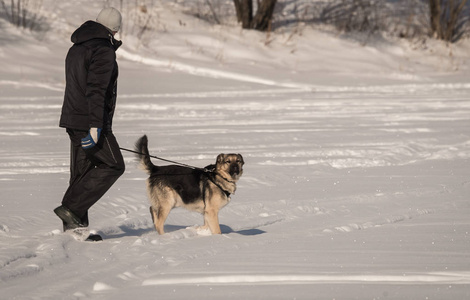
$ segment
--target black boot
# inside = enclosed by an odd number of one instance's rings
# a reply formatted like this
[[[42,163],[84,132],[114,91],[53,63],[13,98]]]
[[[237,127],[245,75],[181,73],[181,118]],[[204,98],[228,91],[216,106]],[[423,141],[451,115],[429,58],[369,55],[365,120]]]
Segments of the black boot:
[[[96,234],[90,234],[86,240],[84,241],[95,242],[103,241],[103,239],[100,235]]]
[[[54,208],[54,213],[63,221],[64,227],[64,231],[77,228],[80,227],[88,227],[83,224],[82,225],[81,219],[66,207],[64,206],[60,206],[55,209]]]
[[[88,230],[88,213],[86,213],[84,217],[80,218],[71,211],[65,206],[61,206],[54,209],[55,214],[63,221],[63,226],[64,232],[70,232],[74,238],[81,241],[102,241],[102,237],[97,234],[90,234]]]

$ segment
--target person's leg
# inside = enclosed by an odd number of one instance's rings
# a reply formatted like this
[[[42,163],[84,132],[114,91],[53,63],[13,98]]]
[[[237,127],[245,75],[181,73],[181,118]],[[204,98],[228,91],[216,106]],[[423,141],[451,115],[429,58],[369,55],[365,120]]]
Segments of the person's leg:
[[[66,129],[70,139],[70,173],[69,186],[65,194],[63,199],[69,198],[74,187],[88,171],[95,167],[87,157],[81,146],[81,138],[87,135],[87,131],[79,131],[70,129]],[[53,211],[63,220],[63,230],[65,231],[80,227],[84,227],[88,226],[88,213],[82,219],[77,216],[64,205],[64,200],[62,200],[63,206],[57,208]]]
[[[87,135],[87,131],[82,131],[67,129],[71,143],[70,148],[70,175],[69,186],[63,197],[62,204],[64,205],[68,204],[66,199],[74,198],[72,194],[77,184],[87,172],[94,168],[93,164],[88,158],[81,145],[81,139]]]
[[[117,142],[112,133],[104,133],[96,146],[86,152],[81,146],[81,139],[87,135],[87,132],[77,131],[73,131],[70,135],[71,137],[74,159],[73,175],[71,175],[71,183],[63,199],[62,204],[84,222],[88,223],[88,219],[87,215],[88,209],[98,201],[123,173],[125,168],[124,161]]]

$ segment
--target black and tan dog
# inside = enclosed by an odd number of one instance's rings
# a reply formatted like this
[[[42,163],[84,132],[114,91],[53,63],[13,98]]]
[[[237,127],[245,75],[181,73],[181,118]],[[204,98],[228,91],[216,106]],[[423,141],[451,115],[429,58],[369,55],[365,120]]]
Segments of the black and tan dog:
[[[190,210],[202,213],[204,217],[204,225],[199,229],[205,229],[209,228],[212,234],[221,234],[218,218],[218,211],[229,203],[231,194],[235,192],[237,183],[243,172],[243,157],[239,154],[218,154],[215,165],[210,165],[203,169],[176,165],[156,166],[151,162],[148,150],[148,140],[146,134],[136,142],[136,149],[141,166],[150,175],[147,181],[147,189],[149,200],[151,205],[150,210],[155,227],[159,234],[164,234],[164,223],[171,210],[176,207],[184,207]]]

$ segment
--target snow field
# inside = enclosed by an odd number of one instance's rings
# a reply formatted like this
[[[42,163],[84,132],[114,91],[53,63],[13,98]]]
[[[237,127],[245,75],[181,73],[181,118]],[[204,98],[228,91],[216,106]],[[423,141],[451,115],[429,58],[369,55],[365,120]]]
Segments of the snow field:
[[[150,100],[123,94],[115,131],[123,147],[132,147],[132,143],[145,132],[149,136],[150,153],[170,159],[200,166],[210,163],[220,151],[243,153],[246,162],[244,175],[230,205],[220,212],[223,236],[203,237],[191,226],[202,223],[200,215],[177,209],[171,213],[166,225],[167,235],[159,237],[153,230],[145,194],[145,174],[137,168],[131,153],[124,153],[128,167],[125,175],[91,213],[94,229],[105,237],[105,242],[90,246],[60,233],[60,227],[52,212],[67,181],[67,141],[62,138],[63,132],[53,126],[59,109],[58,97],[39,99],[19,98],[2,100],[1,109],[11,115],[3,128],[6,133],[15,131],[26,138],[17,142],[18,135],[3,134],[7,145],[25,143],[12,156],[2,149],[2,207],[13,213],[2,217],[1,237],[4,241],[2,277],[7,292],[11,295],[21,292],[10,283],[35,278],[20,294],[27,296],[43,291],[44,297],[53,297],[69,289],[76,298],[125,297],[127,291],[140,292],[149,298],[153,287],[167,286],[181,292],[180,297],[195,293],[194,286],[218,287],[223,290],[236,286],[256,286],[255,292],[269,293],[273,286],[299,286],[298,291],[315,291],[320,283],[338,287],[360,284],[374,293],[377,286],[432,285],[433,295],[451,296],[456,294],[442,292],[441,287],[447,285],[468,286],[468,270],[461,265],[462,252],[451,250],[468,244],[468,231],[462,232],[466,222],[457,211],[468,209],[464,196],[469,186],[466,165],[469,143],[465,133],[469,104],[461,98],[461,91],[446,90],[449,106],[445,105],[442,95],[408,95],[405,99],[383,94],[346,94],[326,100],[324,94],[294,91],[287,93],[282,90],[278,95],[275,90],[233,93],[221,103],[218,97],[205,95],[152,95]],[[88,265],[93,271],[87,280],[62,275],[61,269],[85,271]],[[453,217],[453,244],[445,246],[449,235],[449,225],[441,224],[444,216]],[[58,284],[52,290],[42,291],[53,277]],[[15,128],[27,115],[33,124]],[[441,257],[440,262],[423,258],[423,253],[432,253],[429,257]],[[61,149],[39,152],[58,142]],[[33,202],[26,210],[17,199]],[[396,239],[396,244],[384,241],[384,235]],[[25,182],[34,184],[32,188],[20,189]],[[429,237],[429,228],[442,230]]]

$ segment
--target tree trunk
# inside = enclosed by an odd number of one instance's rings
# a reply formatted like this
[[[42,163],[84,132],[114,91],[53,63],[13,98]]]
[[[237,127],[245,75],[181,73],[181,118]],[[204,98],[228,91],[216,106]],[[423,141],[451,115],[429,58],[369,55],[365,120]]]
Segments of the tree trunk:
[[[21,17],[20,11],[21,13],[21,0],[17,0],[17,12],[16,10],[17,16],[17,27],[20,27],[21,23],[21,19],[20,15]]]
[[[258,10],[253,20],[252,24],[252,28],[257,30],[264,31],[265,31],[271,28],[271,23],[274,11],[274,10],[277,0],[263,0],[259,5]]]
[[[234,4],[237,16],[237,21],[238,23],[242,22],[241,11],[241,5],[239,0],[234,0]]]
[[[11,0],[11,21],[12,19],[11,23],[16,25],[15,14],[15,10],[14,12],[15,5],[14,0]]]
[[[440,23],[441,17],[441,0],[429,0],[430,10],[430,16],[431,30],[433,35],[438,38],[442,38],[441,21]]]
[[[258,1],[258,10],[254,18],[253,15],[253,0],[234,0],[234,3],[237,15],[237,20],[242,23],[242,28],[247,29],[254,29],[262,31],[266,31],[270,28],[275,6],[277,0],[268,0]]]
[[[252,0],[234,0],[237,16],[237,20],[242,23],[242,28],[246,29],[250,29],[251,27],[252,20],[253,16],[253,9]]]

